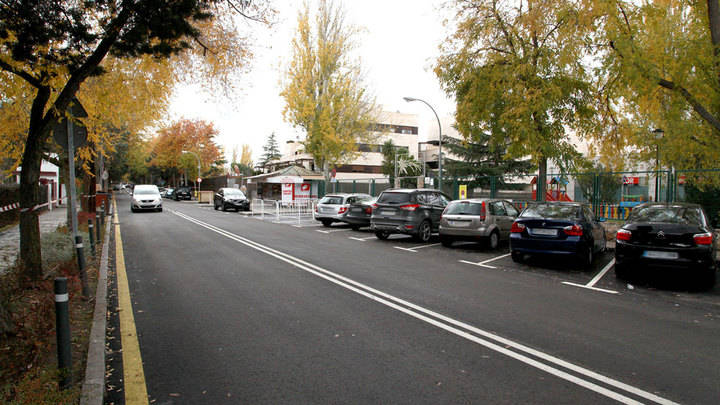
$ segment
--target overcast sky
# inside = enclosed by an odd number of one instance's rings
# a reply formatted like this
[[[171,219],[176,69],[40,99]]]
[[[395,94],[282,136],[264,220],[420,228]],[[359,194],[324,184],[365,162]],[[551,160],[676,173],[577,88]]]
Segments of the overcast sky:
[[[407,103],[401,98],[408,96],[424,99],[432,105],[441,117],[454,112],[454,102],[445,96],[431,68],[438,53],[438,47],[447,34],[442,22],[447,13],[439,8],[443,0],[346,0],[342,2],[350,22],[364,29],[358,40],[360,61],[366,76],[368,87],[384,110],[418,114],[421,140],[425,140],[428,125],[434,118],[430,109],[421,103]],[[255,163],[259,160],[268,135],[275,131],[282,152],[285,141],[296,138],[303,139],[304,133],[283,121],[282,113],[284,103],[279,94],[282,72],[289,62],[291,51],[290,43],[295,34],[298,10],[303,2],[294,0],[276,0],[275,4],[278,11],[277,22],[271,29],[253,27],[255,39],[255,56],[250,73],[244,76],[240,86],[244,89],[237,105],[205,96],[195,87],[182,87],[173,97],[171,108],[171,119],[187,118],[204,120],[213,123],[220,133],[216,142],[225,148],[227,159],[230,160],[233,147],[248,143],[252,150]]]

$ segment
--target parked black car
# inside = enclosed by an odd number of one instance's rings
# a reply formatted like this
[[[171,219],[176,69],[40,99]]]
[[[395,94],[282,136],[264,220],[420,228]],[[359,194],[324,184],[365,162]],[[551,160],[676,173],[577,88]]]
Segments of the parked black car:
[[[234,188],[220,188],[214,195],[214,209],[217,210],[222,207],[223,212],[233,208],[236,212],[240,210],[246,211],[250,211],[250,202],[241,190]]]
[[[510,249],[512,259],[517,262],[521,262],[525,255],[555,255],[575,257],[581,262],[584,267],[589,267],[593,262],[595,253],[605,250],[606,244],[604,228],[595,218],[588,204],[571,202],[543,202],[530,204],[512,224],[510,239]]]
[[[707,215],[700,205],[685,203],[645,203],[634,208],[626,223],[618,231],[616,236],[615,263],[615,275],[621,279],[629,279],[643,269],[651,268],[690,273],[694,273],[702,284],[711,287],[716,281],[716,252],[714,232]]]
[[[419,241],[427,242],[430,238],[432,232],[437,232],[443,211],[452,199],[440,191],[432,189],[391,189],[382,192],[373,207],[371,218],[371,227],[379,239],[387,239],[390,234],[397,233],[410,234]]]
[[[361,198],[352,203],[349,204],[348,210],[345,216],[341,218],[342,222],[348,223],[353,230],[357,230],[361,227],[369,227],[374,203],[376,202],[377,198],[369,197],[367,198]]]
[[[176,201],[183,200],[191,200],[192,196],[191,191],[189,187],[178,187],[173,190],[171,197],[173,199]]]

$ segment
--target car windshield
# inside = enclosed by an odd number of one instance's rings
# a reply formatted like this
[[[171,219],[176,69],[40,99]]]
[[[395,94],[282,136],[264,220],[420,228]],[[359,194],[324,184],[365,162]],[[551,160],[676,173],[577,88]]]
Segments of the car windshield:
[[[183,187],[176,189],[177,192],[189,192],[189,188]]]
[[[533,204],[524,210],[520,217],[530,217],[568,219],[575,219],[580,217],[581,207],[576,205],[558,204],[544,204]]]
[[[324,196],[319,202],[320,204],[339,205],[343,203],[343,198],[340,196]]]
[[[224,194],[225,196],[237,198],[245,198],[245,195],[238,189],[225,189]]]
[[[379,197],[377,201],[378,203],[389,204],[400,204],[410,202],[410,194],[408,193],[386,192],[383,192]]]
[[[640,207],[632,211],[631,216],[629,220],[636,222],[646,222],[671,223],[702,225],[703,221],[700,209],[695,207],[673,206],[650,205],[652,206]]]
[[[463,201],[461,202],[451,202],[447,209],[446,214],[451,215],[469,215],[478,216],[483,215],[483,210],[482,203],[474,202]]]
[[[158,190],[153,188],[142,188],[136,187],[134,190],[134,194],[141,195],[159,194]]]

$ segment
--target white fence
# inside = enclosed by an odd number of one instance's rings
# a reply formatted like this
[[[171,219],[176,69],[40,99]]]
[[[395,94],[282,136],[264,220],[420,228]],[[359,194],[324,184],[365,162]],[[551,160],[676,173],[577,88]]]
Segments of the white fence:
[[[266,216],[273,217],[277,220],[292,218],[303,219],[314,218],[315,207],[318,201],[314,200],[299,200],[287,202],[273,200],[253,199],[251,202],[251,210],[254,215],[260,215],[263,220]]]

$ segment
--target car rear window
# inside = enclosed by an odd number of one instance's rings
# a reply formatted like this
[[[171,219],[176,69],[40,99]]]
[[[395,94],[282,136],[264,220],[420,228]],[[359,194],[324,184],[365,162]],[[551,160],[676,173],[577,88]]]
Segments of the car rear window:
[[[684,224],[703,225],[703,217],[699,208],[678,206],[649,206],[645,207],[639,207],[633,210],[629,219],[630,221],[639,222],[677,223]]]
[[[407,193],[387,192],[382,192],[378,199],[376,203],[391,204],[399,204],[406,203],[411,201],[411,194]]]
[[[343,197],[339,196],[325,196],[318,202],[321,204],[337,205],[341,205],[343,202]]]
[[[478,202],[469,202],[466,201],[462,202],[451,202],[447,209],[446,214],[451,215],[465,215],[480,216],[484,214],[483,209],[482,203]]]
[[[527,207],[519,217],[549,218],[568,219],[575,219],[580,217],[581,207],[576,205],[550,204],[544,204],[533,204]]]
[[[177,189],[177,192],[189,192],[189,188],[185,187],[181,187]]]

